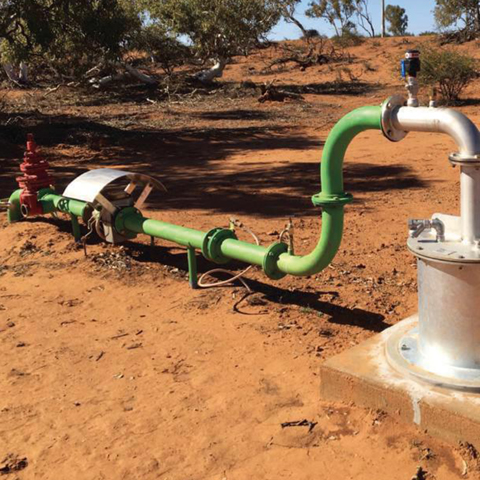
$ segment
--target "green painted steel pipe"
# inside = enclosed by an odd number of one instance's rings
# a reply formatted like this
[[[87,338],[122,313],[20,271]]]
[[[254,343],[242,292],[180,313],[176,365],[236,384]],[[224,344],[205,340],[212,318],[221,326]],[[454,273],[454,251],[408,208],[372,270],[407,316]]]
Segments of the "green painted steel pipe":
[[[303,276],[315,274],[326,268],[335,256],[340,246],[343,233],[344,213],[344,205],[350,200],[343,190],[343,163],[346,150],[353,139],[361,132],[372,129],[381,130],[381,107],[362,107],[351,112],[342,118],[331,131],[324,146],[321,165],[321,179],[322,193],[313,198],[314,204],[322,207],[322,230],[318,244],[310,254],[303,256],[297,256],[286,253],[280,255],[277,265],[278,269],[285,273],[298,276]]]
[[[141,233],[176,243],[185,246],[203,250],[207,232],[200,231],[164,222],[143,217],[140,212],[132,210],[124,215],[121,221],[124,228],[128,231],[136,233]],[[267,250],[265,247],[260,246],[232,238],[227,238],[221,242],[220,249],[222,255],[229,258],[261,266]]]
[[[52,190],[46,190],[43,195],[39,195],[39,201],[42,206],[43,212],[45,214],[51,213],[59,211],[82,218],[84,217],[85,210],[87,207],[87,203],[85,202],[66,198],[53,192]]]
[[[303,276],[311,275],[320,272],[332,261],[338,250],[343,235],[344,205],[351,201],[352,197],[343,191],[343,163],[345,154],[350,143],[361,132],[371,129],[381,130],[381,107],[362,107],[348,114],[337,123],[328,136],[323,152],[320,172],[322,192],[312,198],[314,205],[322,207],[322,229],[318,244],[310,254],[303,256],[296,256],[286,252],[286,244],[275,244],[267,248],[238,240],[230,235],[222,235],[229,232],[214,230],[210,232],[205,232],[143,217],[141,213],[134,209],[124,209],[117,215],[115,227],[122,234],[140,233],[160,238],[188,247],[191,261],[194,248],[204,252],[209,250],[211,241],[215,244],[215,255],[262,266],[270,278],[279,278],[284,274]],[[67,213],[74,217],[84,217],[87,203],[62,197],[49,189],[45,189],[38,193],[44,214],[59,211]],[[20,189],[10,197],[9,222],[21,219],[20,204]]]
[[[265,256],[267,252],[267,248],[262,246],[234,239],[227,239],[222,242],[220,249],[223,255],[229,258],[256,265],[262,266]]]
[[[160,238],[189,247],[193,247],[197,249],[201,249],[203,244],[204,238],[206,234],[204,232],[164,222],[143,217],[139,212],[132,212],[124,216],[123,221],[124,228],[129,231],[136,233],[143,233],[150,236]]]

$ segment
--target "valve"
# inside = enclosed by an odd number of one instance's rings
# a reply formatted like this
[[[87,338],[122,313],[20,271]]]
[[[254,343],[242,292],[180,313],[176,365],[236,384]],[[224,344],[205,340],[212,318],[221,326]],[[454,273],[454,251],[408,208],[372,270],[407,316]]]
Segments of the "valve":
[[[443,223],[439,219],[427,220],[410,219],[408,223],[411,238],[417,238],[425,231],[434,229],[436,233],[436,242],[445,242],[445,227]]]
[[[49,164],[37,151],[37,147],[32,134],[28,134],[27,139],[26,150],[23,162],[20,166],[20,170],[23,172],[23,176],[16,178],[17,182],[22,190],[20,195],[21,211],[24,217],[41,214],[43,213],[41,204],[38,201],[38,194],[39,190],[50,187],[53,183],[53,178],[48,172]]]
[[[403,78],[407,80],[406,88],[408,92],[408,98],[407,105],[413,107],[418,107],[419,105],[418,97],[419,87],[417,79],[417,74],[421,71],[420,51],[416,50],[408,50],[405,55],[405,59],[401,60],[401,73]]]

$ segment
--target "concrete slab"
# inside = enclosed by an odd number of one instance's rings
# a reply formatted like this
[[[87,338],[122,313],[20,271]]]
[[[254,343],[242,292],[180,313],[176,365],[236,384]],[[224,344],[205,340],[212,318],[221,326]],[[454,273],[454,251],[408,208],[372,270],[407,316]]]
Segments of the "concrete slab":
[[[323,363],[320,370],[321,382],[321,395],[323,399],[350,403],[369,408],[382,410],[406,422],[412,423],[432,435],[453,443],[460,441],[468,442],[480,449],[480,394],[450,390],[428,384],[414,377],[399,373],[390,366],[385,355],[385,344],[388,336],[413,327],[417,322],[417,316],[413,316],[388,329],[365,342],[330,359]]]

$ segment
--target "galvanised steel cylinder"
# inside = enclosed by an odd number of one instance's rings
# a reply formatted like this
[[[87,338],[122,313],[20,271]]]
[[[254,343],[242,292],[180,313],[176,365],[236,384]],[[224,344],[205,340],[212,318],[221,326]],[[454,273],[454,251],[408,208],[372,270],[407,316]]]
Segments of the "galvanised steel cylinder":
[[[470,166],[466,166],[462,165],[460,178],[461,190],[461,209],[462,231],[462,239],[463,243],[469,243],[473,244],[480,239],[480,165]]]
[[[438,374],[448,375],[451,367],[474,369],[480,368],[480,263],[468,263],[446,262],[423,258],[418,258],[419,335],[419,352],[422,359],[419,363]]]

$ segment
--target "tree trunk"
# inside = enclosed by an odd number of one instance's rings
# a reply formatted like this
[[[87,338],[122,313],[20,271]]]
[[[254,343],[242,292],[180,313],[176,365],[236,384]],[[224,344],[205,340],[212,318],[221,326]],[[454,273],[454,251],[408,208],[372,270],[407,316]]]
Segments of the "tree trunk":
[[[216,60],[216,63],[211,68],[198,73],[195,77],[201,82],[205,84],[211,84],[215,78],[220,78],[223,76],[223,72],[225,68],[227,63],[226,59],[221,58]]]
[[[290,14],[285,16],[286,20],[291,23],[295,24],[301,31],[304,38],[308,40],[309,36],[307,31],[301,22],[296,18],[292,15],[291,16]]]
[[[28,71],[28,67],[26,63],[22,62],[20,64],[19,80],[21,84],[28,84],[29,82]]]
[[[3,66],[5,72],[9,80],[17,85],[20,84],[20,79],[19,77],[14,70],[13,66],[9,63],[4,63]]]
[[[3,64],[4,71],[5,71],[7,76],[10,81],[20,86],[26,85],[29,81],[28,76],[28,65],[21,61],[19,68],[19,73],[16,72],[12,64],[8,63]]]
[[[135,68],[130,65],[126,64],[124,66],[128,73],[140,81],[146,84],[150,85],[154,85],[158,83],[155,79],[141,72]]]

